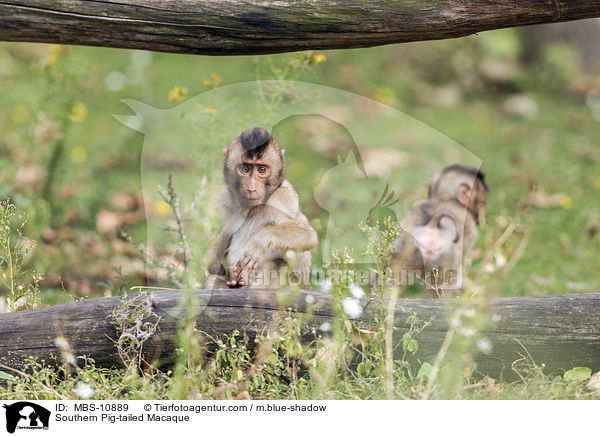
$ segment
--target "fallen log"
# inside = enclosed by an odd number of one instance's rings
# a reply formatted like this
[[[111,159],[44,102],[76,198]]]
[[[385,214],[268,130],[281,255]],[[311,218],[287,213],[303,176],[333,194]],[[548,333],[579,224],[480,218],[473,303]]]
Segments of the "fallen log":
[[[314,338],[313,329],[332,319],[330,295],[314,291],[301,291],[290,302],[281,302],[281,292],[261,290],[231,289],[194,291],[192,300],[181,291],[158,291],[130,296],[126,301],[119,297],[102,298],[75,302],[28,311],[0,314],[0,364],[22,370],[28,357],[51,364],[59,354],[54,338],[61,336],[68,341],[77,356],[83,355],[93,358],[99,367],[118,367],[122,365],[115,344],[119,335],[115,322],[115,314],[126,314],[134,307],[144,303],[151,311],[150,323],[157,321],[158,330],[144,345],[145,360],[172,361],[176,344],[176,332],[182,321],[192,314],[196,320],[196,329],[214,338],[223,337],[237,330],[246,334],[251,338],[268,328],[276,315],[286,311],[299,314],[313,313],[303,328],[303,340],[309,341]],[[548,373],[577,366],[588,366],[594,371],[600,370],[600,293],[583,294],[536,297],[498,298],[491,301],[490,311],[496,318],[495,324],[482,333],[489,339],[492,348],[489,354],[475,355],[478,373],[494,377],[515,378],[510,366],[525,355]],[[422,320],[432,322],[417,336],[419,348],[415,360],[433,362],[448,330],[448,317],[452,307],[452,300],[436,300],[400,299],[396,307],[394,339],[399,341],[408,328],[406,319],[413,312]],[[374,309],[364,311],[360,321],[366,325],[373,322]]]
[[[566,21],[600,16],[600,2],[593,0],[521,0],[517,1],[501,0],[472,1],[458,0],[432,0],[425,2],[414,2],[367,0],[320,0],[316,2],[305,0],[282,0],[275,2],[252,0],[222,0],[217,2],[200,0],[157,2],[142,0],[115,2],[103,0],[13,0],[0,2],[0,40],[55,43],[142,49],[167,52],[213,55],[262,54],[317,49],[359,48],[394,43],[459,37],[493,29],[543,23]]]

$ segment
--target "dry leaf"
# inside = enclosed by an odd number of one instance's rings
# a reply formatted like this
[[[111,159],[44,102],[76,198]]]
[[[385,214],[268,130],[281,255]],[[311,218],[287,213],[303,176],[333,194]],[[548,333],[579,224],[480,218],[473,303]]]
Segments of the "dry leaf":
[[[600,371],[592,375],[586,384],[586,388],[592,391],[600,392]]]
[[[362,329],[357,327],[353,325],[352,327],[353,335],[353,344],[358,345],[362,343],[368,344],[371,343],[380,327],[378,325],[372,329]]]
[[[145,220],[145,214],[143,211],[133,212],[116,212],[104,209],[99,211],[96,217],[96,228],[98,232],[107,234],[114,233],[117,226],[121,227]]]
[[[408,166],[411,161],[406,153],[396,150],[388,148],[374,148],[372,149],[366,149],[361,152],[361,154],[366,173],[370,177],[377,177],[383,179],[388,179],[392,176],[392,171],[397,168],[404,168]]]
[[[530,95],[524,94],[516,94],[509,97],[502,103],[502,110],[507,114],[516,117],[528,119],[537,119],[539,111],[537,103]]]
[[[100,210],[96,216],[96,228],[99,232],[104,233],[113,233],[117,227],[122,225],[122,221],[119,213],[107,210]]]
[[[469,385],[463,387],[464,390],[470,390],[474,389],[483,388],[490,393],[494,393],[498,392],[499,388],[494,379],[486,375],[480,382]]]
[[[18,189],[28,187],[34,190],[40,189],[44,178],[43,172],[39,166],[33,164],[31,165],[23,166],[19,166],[15,174],[15,185]]]
[[[600,78],[595,75],[580,75],[575,78],[569,87],[569,92],[573,94],[574,96],[583,100],[590,92],[596,91],[600,91]]]
[[[536,184],[533,184],[531,188],[529,195],[529,202],[530,204],[539,208],[549,208],[560,207],[565,196],[564,192],[551,195],[546,194],[543,189]]]
[[[143,201],[138,194],[134,193],[113,192],[109,197],[108,202],[112,210],[123,212],[134,211],[141,208],[143,204]]]

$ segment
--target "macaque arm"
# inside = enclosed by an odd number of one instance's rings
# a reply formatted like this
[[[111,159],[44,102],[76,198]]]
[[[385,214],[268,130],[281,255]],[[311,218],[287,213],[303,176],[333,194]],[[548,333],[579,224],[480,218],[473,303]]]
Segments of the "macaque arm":
[[[264,226],[255,234],[249,248],[233,270],[233,275],[237,277],[251,276],[259,265],[266,260],[271,260],[275,258],[282,257],[286,251],[290,250],[296,252],[312,251],[318,244],[316,232],[310,226],[297,222],[285,222],[280,224]]]
[[[288,249],[295,252],[310,251],[317,247],[317,236],[314,230],[309,226],[294,222],[288,222],[280,224],[265,226],[258,231],[253,240],[262,245],[267,249],[273,250],[279,253],[285,253]]]
[[[211,245],[208,252],[209,262],[209,274],[220,274],[224,273],[224,269],[222,265],[222,262],[229,244],[230,236],[225,230],[222,230],[217,236]]]

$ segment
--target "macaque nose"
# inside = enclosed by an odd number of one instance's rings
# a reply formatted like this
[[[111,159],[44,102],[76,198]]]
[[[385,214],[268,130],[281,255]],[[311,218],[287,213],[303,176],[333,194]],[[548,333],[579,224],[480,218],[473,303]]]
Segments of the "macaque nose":
[[[416,236],[416,240],[420,248],[424,253],[429,254],[436,254],[440,252],[445,248],[446,242],[440,232],[434,229],[426,228],[420,231]]]

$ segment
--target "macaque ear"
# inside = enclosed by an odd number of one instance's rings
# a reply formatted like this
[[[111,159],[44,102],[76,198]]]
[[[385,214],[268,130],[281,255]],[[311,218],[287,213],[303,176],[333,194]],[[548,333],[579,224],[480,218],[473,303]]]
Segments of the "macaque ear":
[[[472,190],[472,186],[466,183],[461,183],[457,189],[456,196],[456,198],[459,202],[460,203],[466,207],[468,206]]]
[[[223,148],[222,150],[225,156],[227,155],[228,148]]]
[[[281,149],[280,151],[281,153],[281,157],[283,157],[285,153],[285,149]]]

